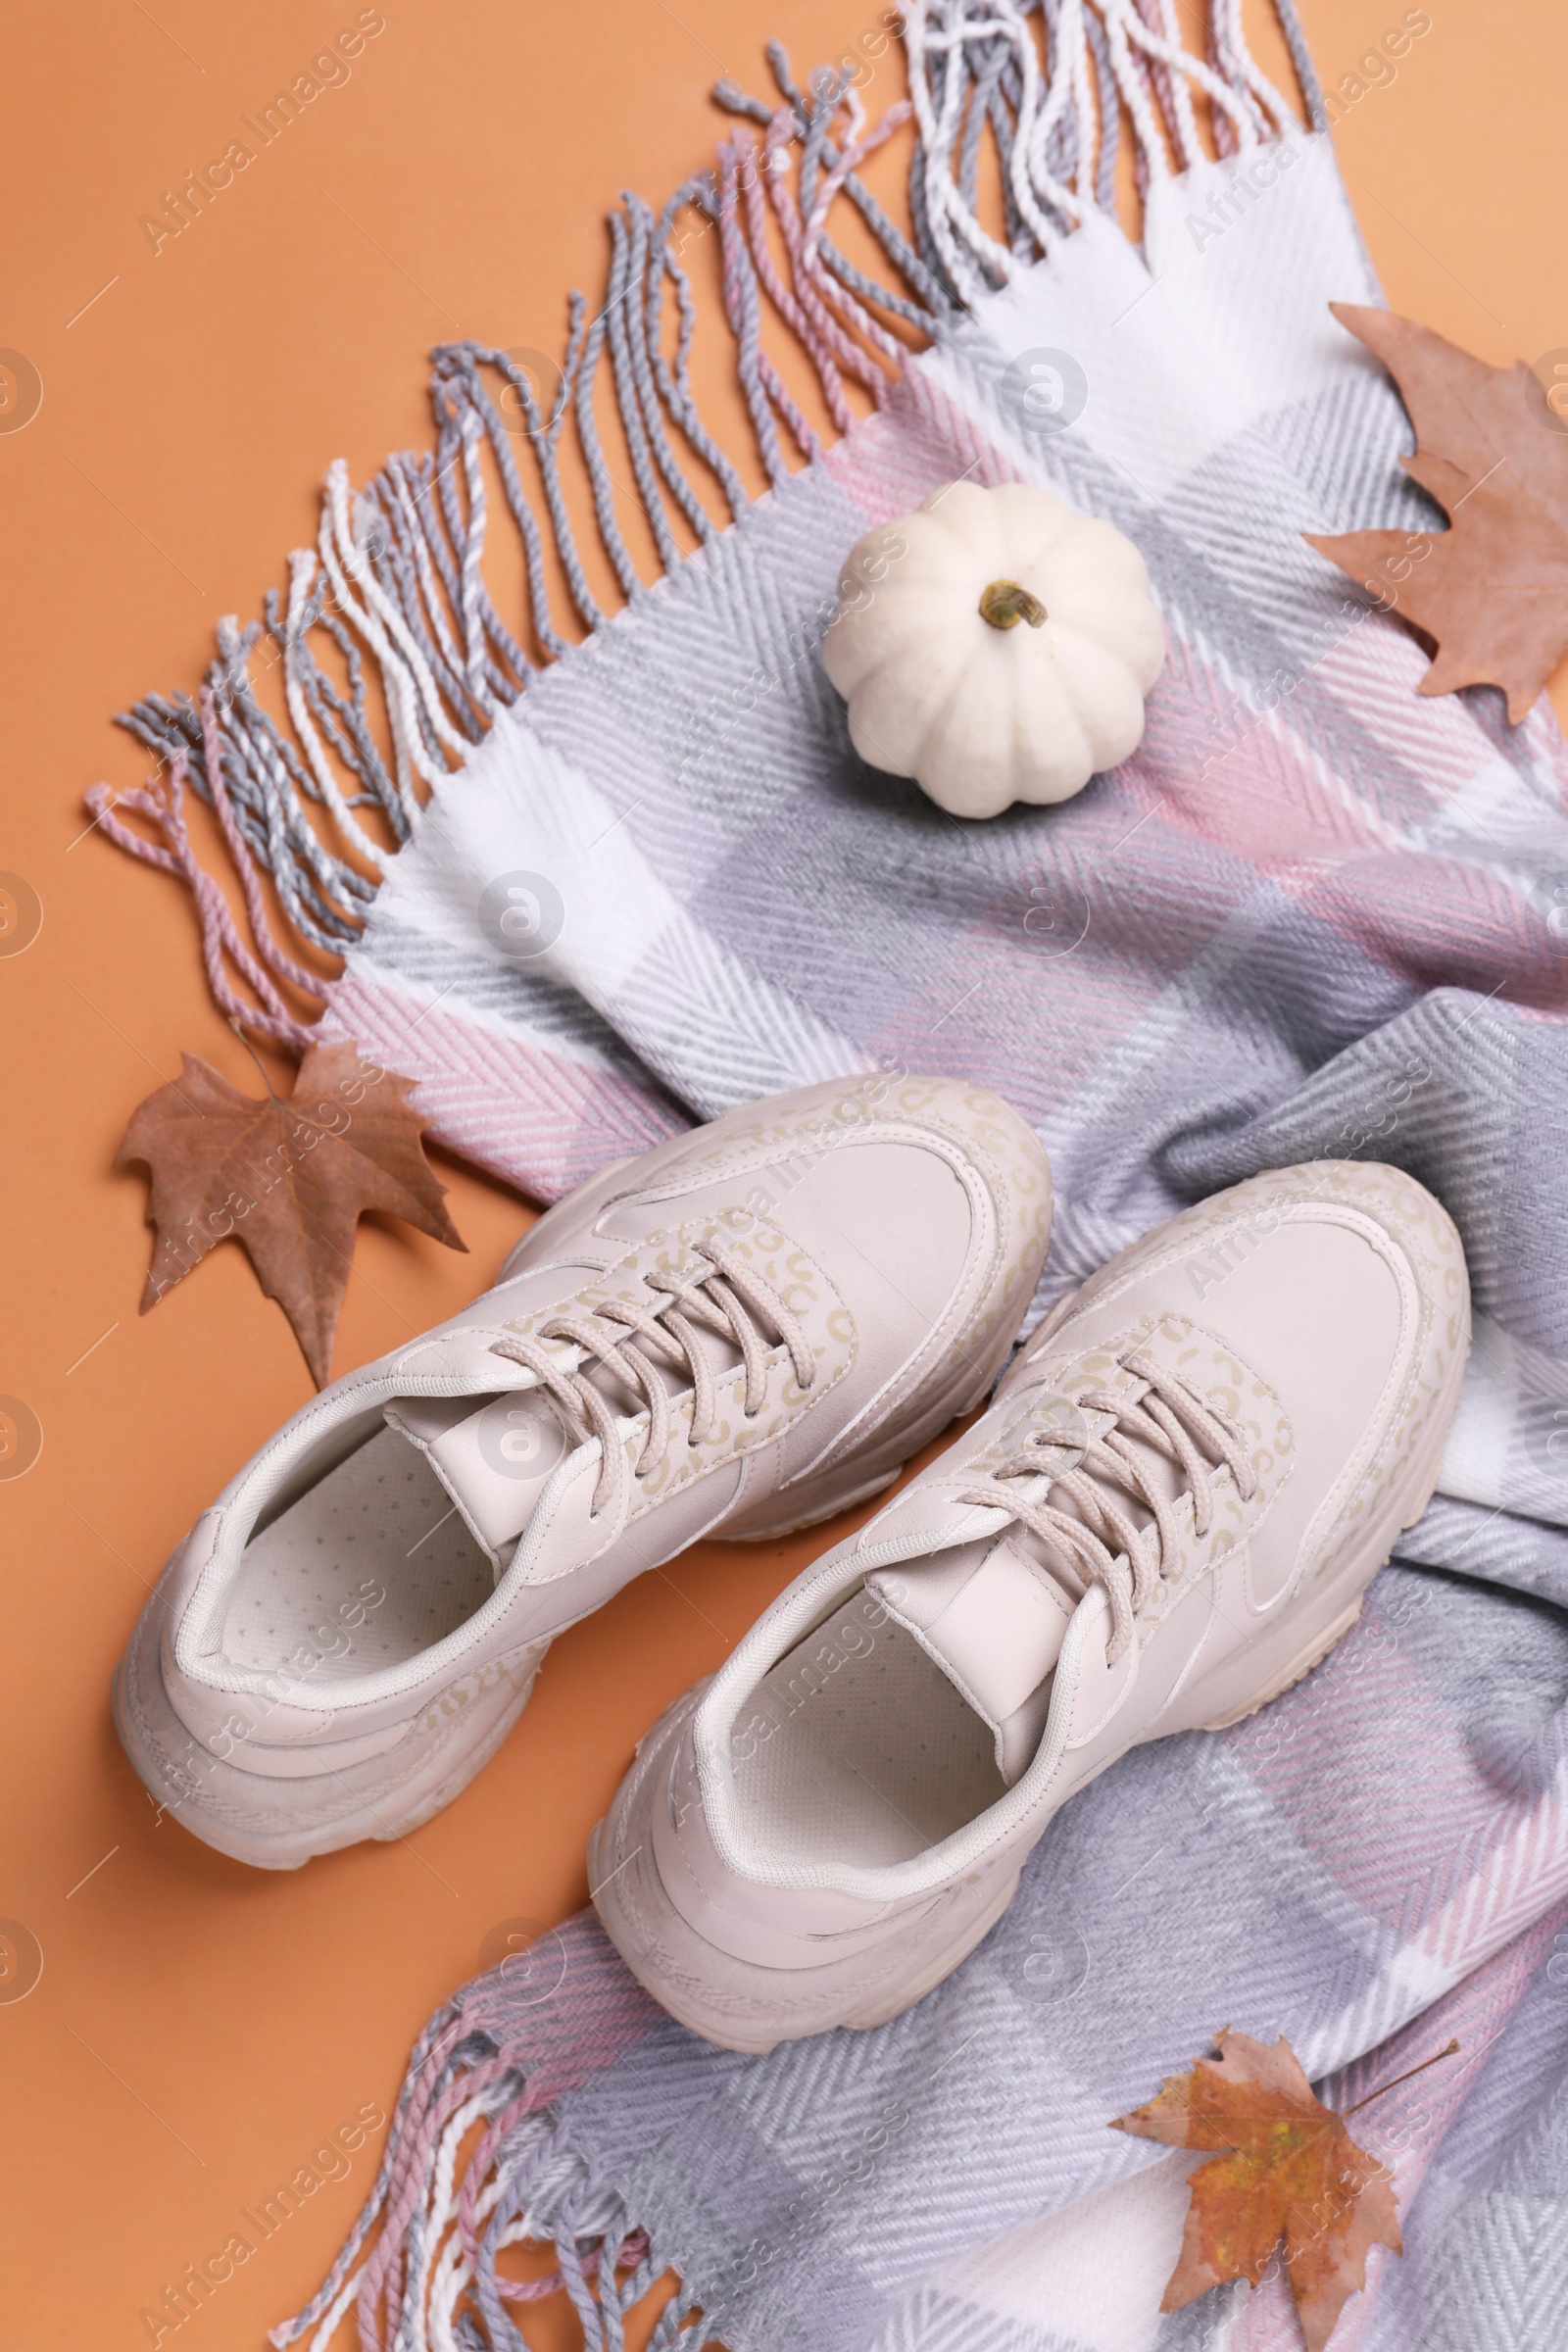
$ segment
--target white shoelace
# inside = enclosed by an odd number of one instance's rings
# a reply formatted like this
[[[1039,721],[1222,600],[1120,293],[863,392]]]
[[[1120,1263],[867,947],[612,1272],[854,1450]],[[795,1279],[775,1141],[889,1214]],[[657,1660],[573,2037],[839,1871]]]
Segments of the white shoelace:
[[[1241,1431],[1176,1375],[1135,1350],[1119,1360],[1149,1388],[1137,1401],[1108,1389],[1088,1390],[1070,1400],[1079,1411],[1114,1414],[1115,1426],[1071,1447],[1080,1457],[1072,1468],[1053,1474],[1048,1495],[1058,1491],[1070,1497],[1081,1517],[1053,1506],[1048,1497],[1033,1499],[1006,1491],[1006,1480],[1037,1479],[1052,1466],[1030,1448],[1061,1446],[1063,1440],[1042,1428],[1033,1430],[996,1470],[956,1496],[963,1503],[1004,1510],[1042,1540],[1081,1581],[1080,1595],[1096,1581],[1105,1588],[1113,1619],[1107,1661],[1118,1659],[1134,1637],[1136,1616],[1179,1556],[1180,1541],[1173,1505],[1128,1442],[1135,1439],[1178,1465],[1194,1503],[1194,1533],[1202,1538],[1213,1520],[1215,1472],[1227,1466],[1244,1500],[1250,1497],[1257,1484]],[[1152,1524],[1141,1530],[1122,1505],[1121,1495],[1133,1497],[1152,1514]]]
[[[629,1475],[644,1476],[667,1451],[670,1438],[670,1395],[651,1355],[624,1335],[634,1332],[659,1358],[691,1375],[695,1399],[686,1444],[699,1446],[710,1436],[718,1408],[714,1373],[696,1327],[700,1324],[739,1348],[746,1376],[744,1418],[756,1419],[765,1398],[767,1380],[765,1334],[770,1331],[788,1351],[796,1378],[803,1391],[813,1385],[816,1361],[799,1321],[768,1282],[712,1241],[691,1245],[711,1270],[684,1276],[650,1270],[641,1277],[648,1291],[664,1295],[662,1305],[646,1310],[625,1299],[547,1319],[534,1338],[509,1337],[494,1343],[490,1351],[532,1369],[559,1406],[579,1443],[596,1434],[601,1442],[601,1466],[590,1512],[597,1517],[612,1497],[618,1506]],[[631,1474],[614,1415],[602,1392],[582,1370],[570,1371],[540,1342],[564,1339],[617,1377],[630,1395],[647,1402],[648,1433]]]

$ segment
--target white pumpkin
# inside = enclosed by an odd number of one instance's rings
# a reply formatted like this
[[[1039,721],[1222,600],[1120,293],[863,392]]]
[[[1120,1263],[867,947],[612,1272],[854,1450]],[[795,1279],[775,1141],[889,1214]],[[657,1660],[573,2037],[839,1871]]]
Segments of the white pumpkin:
[[[1078,514],[1045,490],[1017,483],[988,488],[960,481],[931,495],[917,513],[869,531],[853,550],[840,584],[840,609],[822,642],[826,674],[848,703],[851,737],[862,759],[886,772],[914,779],[936,803],[960,817],[992,816],[1016,802],[1055,804],[1129,757],[1145,731],[1145,699],[1164,663],[1165,637],[1140,551],[1110,523]]]

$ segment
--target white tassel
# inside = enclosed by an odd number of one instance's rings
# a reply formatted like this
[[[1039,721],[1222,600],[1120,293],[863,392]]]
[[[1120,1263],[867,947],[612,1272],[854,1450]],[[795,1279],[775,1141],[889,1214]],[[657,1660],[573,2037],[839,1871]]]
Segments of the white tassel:
[[[386,477],[395,492],[409,537],[425,610],[440,653],[454,675],[465,675],[466,663],[455,643],[448,623],[446,606],[437,577],[423,524],[417,514],[402,467],[393,461],[386,469]],[[434,496],[434,480],[426,484],[422,496]]]
[[[299,676],[298,639],[317,568],[317,558],[312,550],[295,550],[290,558],[290,585],[284,657],[284,684],[288,710],[324,805],[328,808],[345,840],[380,874],[386,872],[392,855],[379,847],[365,831],[344,799],[317,729]]]
[[[1120,30],[1128,76],[1144,100],[1144,87],[1130,57],[1130,44],[1168,68],[1176,118],[1169,126],[1170,143],[1176,151],[1178,170],[1186,170],[1205,160],[1192,110],[1189,84],[1196,83],[1229,118],[1241,149],[1259,145],[1258,119],[1253,107],[1200,58],[1182,46],[1171,0],[1159,0],[1161,18],[1167,28],[1164,36],[1152,30],[1130,0],[1100,0],[1108,36],[1114,24]],[[1157,176],[1169,176],[1164,139],[1152,132],[1145,134],[1152,172],[1158,166]]]
[[[1076,194],[1052,176],[1046,163],[1050,135],[1072,96],[1071,75],[1060,69],[1074,34],[1070,31],[1052,60],[1050,84],[1043,81],[1037,48],[1026,11],[1012,0],[996,0],[1005,12],[1006,25],[1019,64],[1022,85],[1016,131],[1010,157],[1009,179],[1015,203],[1044,254],[1052,251],[1059,240],[1059,228],[1041,208],[1039,197],[1059,207],[1074,223],[1082,217]],[[1063,19],[1076,14],[1081,31],[1081,0],[1070,0]]]
[[[975,88],[971,76],[950,73],[939,106],[931,68],[937,59],[968,46],[1007,42],[1021,83],[1014,135],[1007,164],[1010,198],[1041,254],[1050,254],[1096,204],[1097,168],[1107,136],[1090,39],[1090,5],[1100,12],[1118,98],[1131,118],[1135,145],[1151,181],[1161,181],[1205,160],[1193,99],[1200,90],[1226,122],[1238,151],[1296,127],[1295,112],[1252,61],[1242,32],[1240,0],[1216,0],[1216,24],[1235,81],[1183,45],[1175,0],[1155,0],[1149,19],[1135,0],[1063,0],[1043,69],[1038,39],[1039,0],[924,0],[905,21],[911,99],[925,155],[925,193],[932,237],[950,275],[966,303],[980,297],[990,276],[1010,281],[1024,265],[987,232],[957,186],[955,166]],[[1076,134],[1076,153],[1065,177],[1052,169],[1051,152],[1068,125]],[[1149,68],[1161,70],[1152,88]]]
[[[412,824],[419,812],[410,774],[411,768],[431,786],[444,782],[448,771],[427,756],[416,709],[416,698],[423,706],[437,739],[462,754],[468,748],[441,715],[438,727],[439,695],[421,653],[376,582],[349,520],[347,464],[337,459],[327,470],[318,548],[341,611],[374,653],[380,664],[394,741],[399,790]],[[349,587],[351,577],[366,595],[363,606]]]
[[[927,54],[960,47],[977,29],[964,15],[964,0],[940,0],[938,32],[928,31],[925,5],[904,21],[910,92],[925,157],[925,195],[933,240],[961,300],[970,306],[986,292],[986,283],[972,263],[981,259],[1008,281],[1018,272],[1014,257],[989,235],[961,197],[953,174],[952,154],[959,129],[962,93],[956,77],[950,77],[940,123],[933,106]],[[981,21],[987,34],[1003,28],[990,19]],[[961,252],[956,230],[964,242]]]
[[[347,2277],[312,2339],[309,2352],[327,2352],[333,2336],[355,2298],[360,2284],[360,2274],[356,2269]]]
[[[1301,128],[1295,109],[1257,66],[1246,38],[1241,0],[1214,0],[1217,46],[1235,62],[1256,106],[1261,135],[1288,135]]]
[[[461,2233],[455,2231],[444,2248],[440,2241],[456,2221],[461,2196],[453,2194],[457,2152],[466,2133],[480,2117],[490,2118],[513,2095],[503,2084],[498,2098],[496,2085],[466,2102],[451,2118],[441,2137],[423,2223],[421,2259],[417,2275],[409,2280],[405,2290],[405,2310],[412,2319],[412,2352],[431,2352],[431,2341],[426,2329],[426,2306],[431,2297],[431,2269],[438,2274],[453,2246],[463,2254]],[[437,2352],[447,2352],[437,2338]]]
[[[454,2233],[448,2240],[431,2289],[429,2352],[464,2352],[454,2336],[457,2307],[464,2293],[473,2285],[474,2272],[463,2250],[461,2235]],[[486,2222],[501,2196],[503,2184],[499,2179],[492,2181],[475,2204],[475,2224]],[[512,2224],[499,2239],[499,2247],[538,2241],[523,2220]]]
[[[1016,15],[1020,54],[1024,59],[1024,102],[1020,109],[1010,175],[1015,197],[1033,228],[1037,215],[1023,208],[1019,188],[1030,184],[1043,200],[1077,223],[1092,203],[1099,126],[1090,78],[1090,55],[1083,0],[1065,0],[1057,24],[1055,49],[1050,60],[1051,79],[1040,99],[1041,81],[1032,31],[1021,11]],[[1052,134],[1069,109],[1076,113],[1079,136],[1075,190],[1054,177],[1048,159]],[[1052,251],[1059,233],[1047,222],[1046,233],[1034,228],[1044,252]]]
[[[409,707],[413,690],[407,674],[376,619],[350,591],[334,534],[331,490],[333,474],[347,471],[340,460],[329,470],[327,491],[323,498],[318,549],[329,578],[338,610],[368,644],[379,663],[393,744],[394,771],[400,799],[412,824],[420,805],[413,787],[413,771],[427,774],[420,744],[416,757],[410,751],[410,735],[417,741],[417,726]]]
[[[441,695],[423,652],[396,601],[381,586],[366,549],[378,524],[373,504],[358,494],[350,513],[346,465],[340,460],[327,476],[340,557],[396,644],[437,740],[464,760],[472,746],[448,720]],[[440,769],[426,780],[439,780]]]
[[[461,561],[461,575],[467,659],[465,673],[471,697],[485,713],[493,715],[494,702],[485,672],[485,644],[481,612],[482,566],[486,513],[478,451],[483,429],[478,415],[470,408],[465,411],[461,429],[470,526]]]

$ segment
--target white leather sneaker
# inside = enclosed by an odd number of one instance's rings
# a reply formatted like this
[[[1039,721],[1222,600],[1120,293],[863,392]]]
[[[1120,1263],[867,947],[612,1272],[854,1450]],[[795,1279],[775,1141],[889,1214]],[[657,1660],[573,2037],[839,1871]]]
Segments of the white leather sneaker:
[[[120,1665],[113,1697],[121,1739],[147,1787],[196,1835],[242,1861],[281,1868],[362,1838],[401,1836],[444,1806],[485,1762],[518,1716],[552,1637],[704,1534],[768,1539],[823,1518],[889,1484],[908,1455],[987,1393],[1028,1309],[1050,1236],[1051,1187],[1046,1155],[1026,1122],[993,1095],[959,1082],[871,1074],[749,1104],[603,1173],[542,1217],[509,1257],[497,1286],[449,1323],[323,1390],[246,1466],[178,1548]]]
[[[600,1918],[633,1972],[669,2012],[707,2038],[750,2052],[831,2027],[881,2024],[938,1984],[984,1936],[1010,1900],[1024,1859],[1066,1799],[1133,1745],[1181,1730],[1224,1728],[1293,1685],[1347,1632],[1397,1534],[1426,1508],[1460,1390],[1469,1337],[1468,1276],[1454,1225],[1422,1186],[1391,1167],[1329,1161],[1256,1177],[1155,1228],[1058,1305],[1019,1357],[986,1415],[850,1540],[829,1552],[768,1609],[710,1683],[685,1694],[650,1733],[589,1852]]]

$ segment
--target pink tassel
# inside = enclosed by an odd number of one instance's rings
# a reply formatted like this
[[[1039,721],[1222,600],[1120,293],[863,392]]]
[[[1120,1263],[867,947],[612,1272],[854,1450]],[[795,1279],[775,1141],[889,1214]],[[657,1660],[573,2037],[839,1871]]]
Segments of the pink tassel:
[[[727,311],[738,337],[743,311],[741,296],[741,251],[752,251],[740,219],[739,175],[744,166],[756,173],[756,143],[738,137],[719,146],[717,159],[720,199],[719,223],[724,265],[724,292]],[[808,462],[820,455],[820,442],[789,393],[767,354],[759,344],[756,356],[758,375],[766,396],[785,420],[804,458]]]
[[[819,257],[820,234],[828,208],[845,179],[910,113],[907,101],[893,107],[873,137],[852,148],[826,177],[813,205],[810,222],[803,227],[794,188],[786,172],[776,167],[796,133],[793,111],[785,106],[774,116],[764,139],[764,164],[772,204],[790,253],[802,320],[796,329],[817,363],[827,392],[826,368],[833,364],[818,351],[834,351],[848,371],[869,391],[879,408],[890,398],[892,386],[886,371],[869,360],[829,305],[847,308],[859,331],[900,368],[906,355],[894,339],[827,272]],[[754,218],[754,244],[761,231]]]
[[[910,102],[902,99],[888,108],[875,127],[844,151],[838,163],[824,175],[802,234],[800,268],[826,300],[847,313],[856,328],[902,372],[908,355],[903,346],[847,287],[831,276],[821,259],[822,234],[828,213],[843,184],[913,115]],[[868,381],[879,408],[891,397],[892,384],[881,370],[872,370]]]
[[[223,1014],[300,1054],[310,1046],[314,1031],[293,1016],[266,969],[242,940],[221,889],[200,866],[182,813],[189,754],[182,746],[171,755],[167,787],[160,793],[156,777],[143,789],[121,795],[117,802],[104,783],[88,789],[87,804],[108,836],[128,855],[183,879],[193,894],[201,927],[203,958],[212,995]],[[167,847],[146,841],[112,814],[114,808],[126,808],[157,825]],[[279,975],[320,996],[320,984],[274,950],[270,959]],[[224,958],[232,964],[261,1001],[260,1008],[241,1000],[228,981]],[[258,926],[258,938],[265,936],[265,926]]]
[[[845,397],[841,376],[824,337],[778,272],[768,245],[765,204],[761,180],[772,175],[773,157],[784,153],[770,128],[762,152],[762,172],[756,170],[756,144],[747,142],[748,158],[753,167],[745,175],[747,227],[758,277],[780,314],[804,347],[815,368],[833,423],[840,433],[847,432],[855,416]],[[794,122],[789,109],[783,109],[780,116],[788,125]]]

